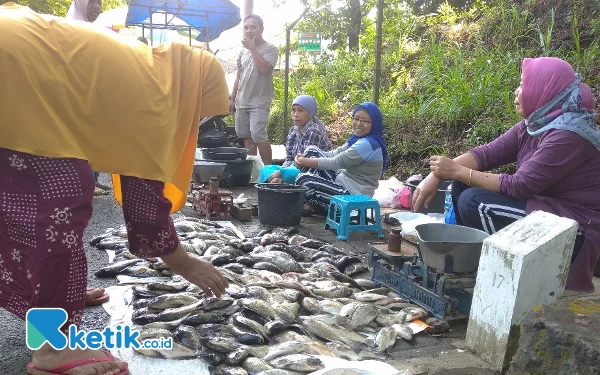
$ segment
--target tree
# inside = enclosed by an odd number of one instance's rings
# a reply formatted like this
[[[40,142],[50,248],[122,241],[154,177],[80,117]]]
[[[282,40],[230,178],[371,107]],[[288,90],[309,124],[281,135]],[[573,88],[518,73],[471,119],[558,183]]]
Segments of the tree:
[[[68,10],[73,0],[16,0],[16,3],[24,6],[28,6],[37,13],[45,14],[49,14],[61,17],[66,16]],[[127,4],[127,0],[102,0],[102,7],[104,11],[123,6]]]
[[[365,26],[363,19],[374,7],[374,0],[348,0],[338,1],[339,7],[333,9],[331,0],[313,0],[307,2],[311,9],[304,20],[300,22],[299,27],[301,30],[319,32],[322,34],[323,38],[332,41],[328,49],[335,50],[341,49],[343,50],[358,51],[359,47],[359,36],[364,32]]]

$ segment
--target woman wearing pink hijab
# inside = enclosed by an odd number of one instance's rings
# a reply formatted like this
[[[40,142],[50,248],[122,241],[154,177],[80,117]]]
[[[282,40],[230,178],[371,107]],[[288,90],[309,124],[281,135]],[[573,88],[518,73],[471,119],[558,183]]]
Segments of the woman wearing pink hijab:
[[[429,205],[441,180],[452,180],[452,199],[457,224],[480,229],[492,234],[533,211],[540,210],[575,220],[579,223],[565,294],[585,293],[594,291],[592,280],[600,252],[600,134],[595,121],[595,100],[587,86],[582,83],[582,77],[566,62],[556,58],[525,58],[522,67],[521,85],[515,90],[515,107],[522,120],[492,142],[475,148],[453,160],[440,156],[432,156],[430,160],[431,173],[417,188],[413,197],[415,210],[422,204]],[[484,172],[516,161],[516,172],[512,174],[496,174]]]

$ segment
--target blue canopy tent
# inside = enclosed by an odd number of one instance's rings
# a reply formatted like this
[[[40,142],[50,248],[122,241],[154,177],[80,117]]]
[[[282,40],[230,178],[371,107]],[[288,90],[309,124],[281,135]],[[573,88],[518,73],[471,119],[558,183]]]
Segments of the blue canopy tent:
[[[239,7],[234,4],[229,0],[131,0],[126,20],[126,26],[140,26],[159,29],[179,29],[183,26],[172,24],[170,18],[176,17],[186,22],[188,25],[191,39],[191,28],[195,28],[199,33],[196,40],[206,43],[208,49],[208,42],[217,38],[222,32],[231,28],[237,25],[241,22],[240,11]],[[165,23],[155,24],[152,21],[152,15],[158,12],[164,13],[165,17]]]

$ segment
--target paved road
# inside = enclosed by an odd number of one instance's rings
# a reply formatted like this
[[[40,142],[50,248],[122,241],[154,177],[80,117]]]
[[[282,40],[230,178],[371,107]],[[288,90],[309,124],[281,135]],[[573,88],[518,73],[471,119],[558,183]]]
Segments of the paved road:
[[[475,357],[463,351],[457,351],[456,344],[462,341],[466,328],[466,324],[456,324],[446,337],[433,337],[424,333],[417,335],[412,343],[400,342],[394,349],[390,363],[400,369],[409,368],[416,374],[440,375],[444,374],[477,375],[491,375],[495,373],[483,368],[487,366]],[[88,260],[88,285],[95,287],[105,287],[117,284],[116,278],[99,279],[94,276],[94,272],[106,264],[108,257],[104,251],[100,251],[87,245],[90,238],[103,232],[108,228],[123,224],[122,210],[111,196],[94,197],[94,213],[84,236],[85,248]],[[30,361],[31,351],[26,348],[24,323],[0,308],[0,322],[2,329],[0,336],[0,375],[21,375],[25,373],[26,364]],[[368,233],[352,233],[352,241],[338,243],[333,231],[323,231],[323,217],[302,218],[302,232],[321,238],[354,253],[364,253],[367,242],[377,241],[376,236]],[[82,326],[83,330],[102,329],[108,324],[109,317],[101,306],[85,308]],[[245,233],[256,233],[261,229],[256,219],[248,224],[235,223]],[[236,195],[244,191],[246,197],[255,198],[254,189],[233,189]],[[189,208],[184,208],[183,213],[189,215],[198,214]],[[108,184],[108,176],[102,175],[101,182]]]

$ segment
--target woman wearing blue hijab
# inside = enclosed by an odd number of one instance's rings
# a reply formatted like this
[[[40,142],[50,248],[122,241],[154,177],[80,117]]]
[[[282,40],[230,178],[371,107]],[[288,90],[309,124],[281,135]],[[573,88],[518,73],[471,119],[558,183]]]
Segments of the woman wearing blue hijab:
[[[324,152],[310,146],[303,154],[298,154],[295,159],[295,165],[302,170],[296,180],[296,184],[308,187],[304,209],[305,215],[314,213],[316,206],[326,210],[333,195],[366,195],[372,197],[378,186],[378,181],[387,168],[387,151],[383,133],[382,115],[376,104],[370,102],[366,102],[357,106],[352,113],[352,124],[353,134],[344,145],[330,152]]]

